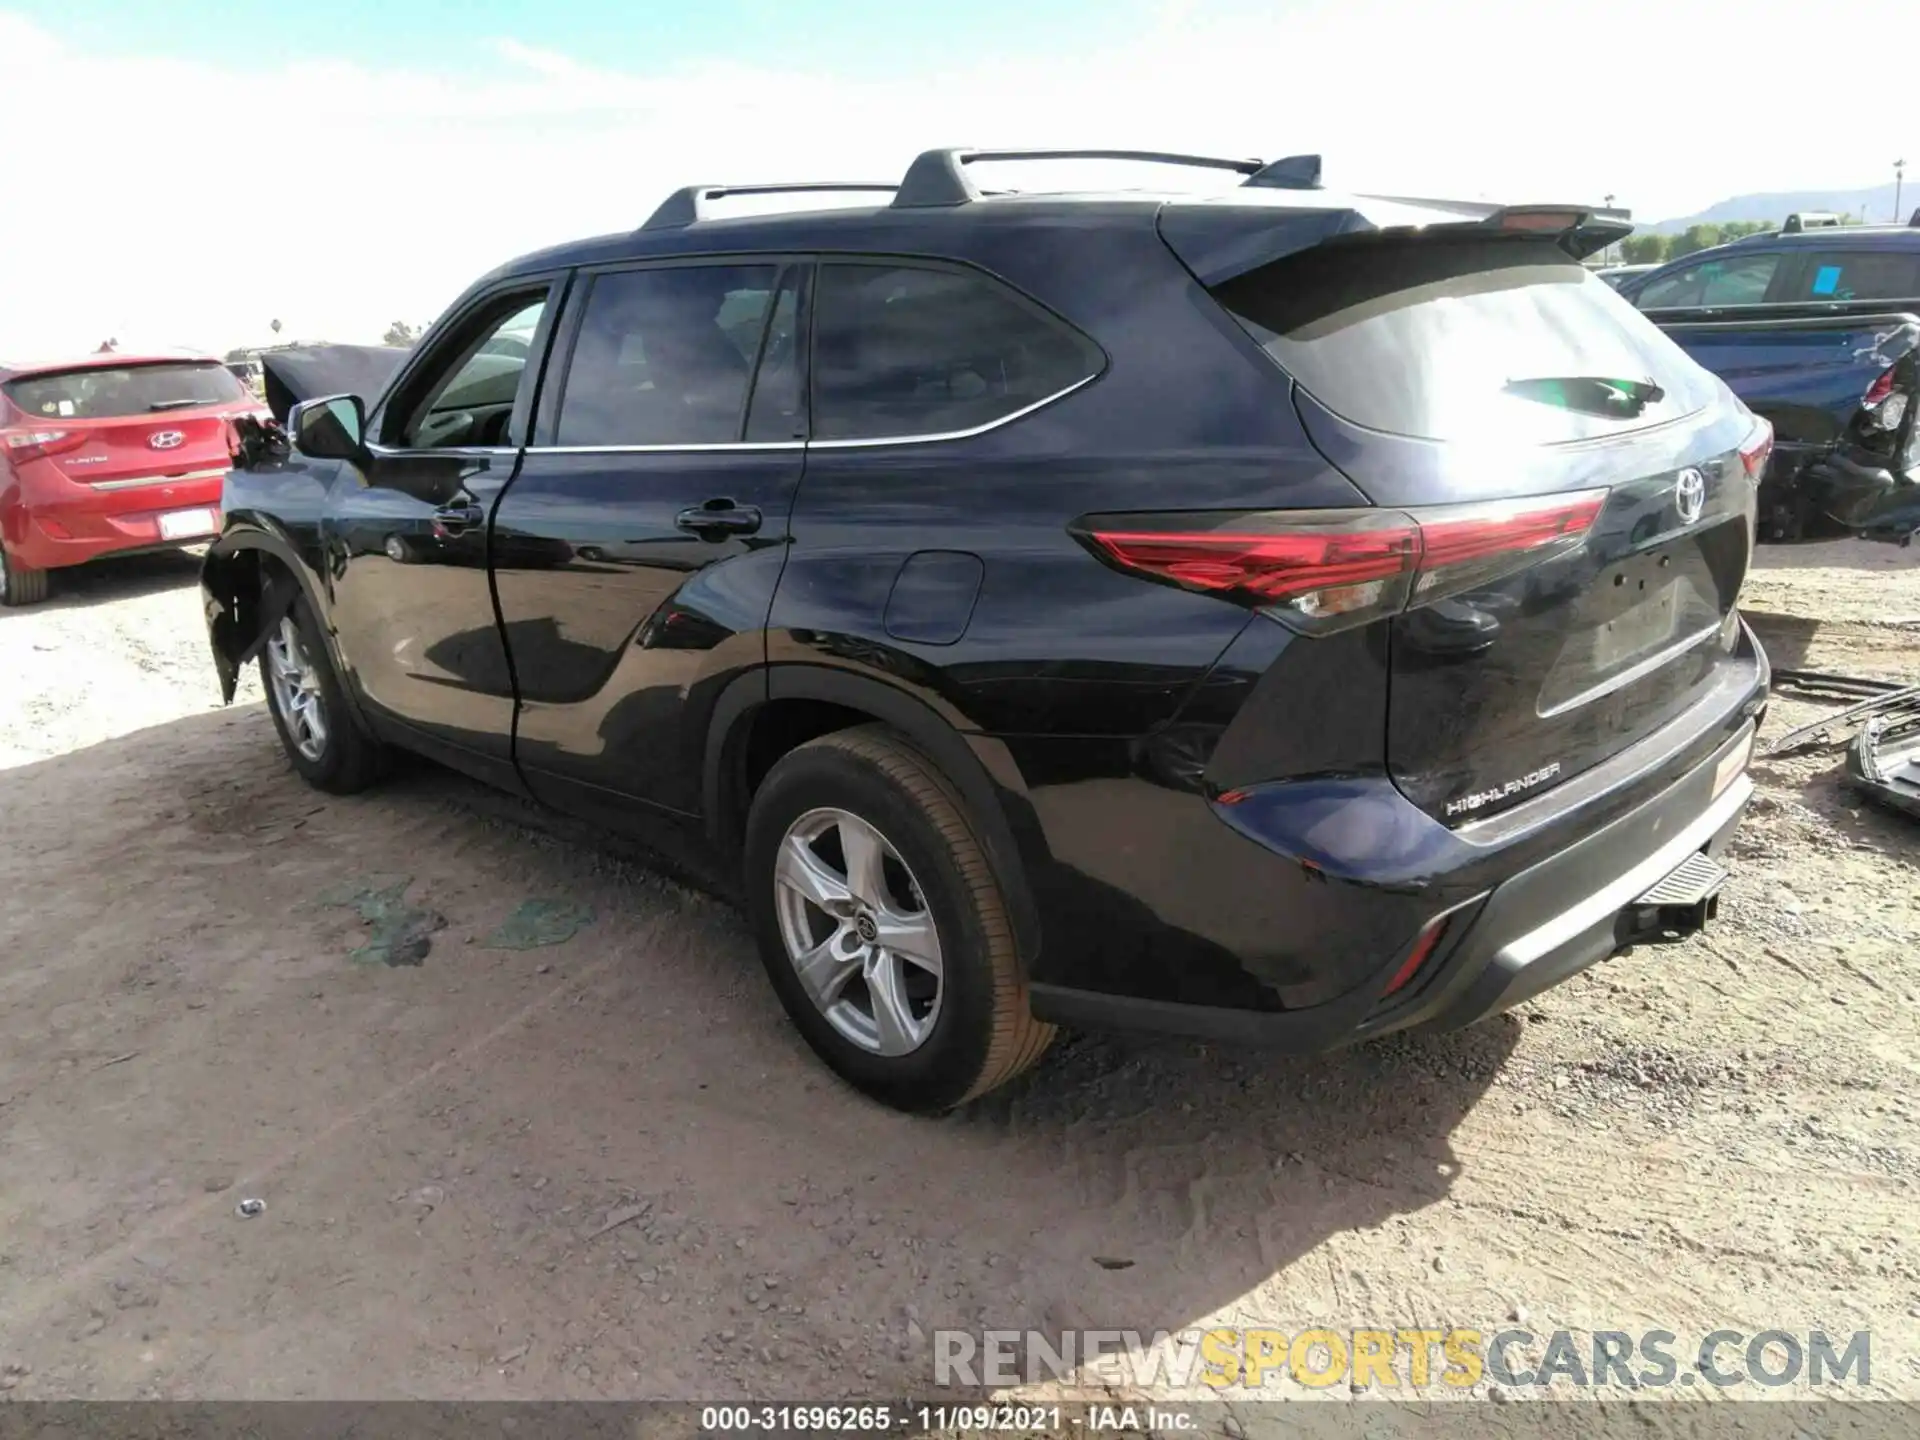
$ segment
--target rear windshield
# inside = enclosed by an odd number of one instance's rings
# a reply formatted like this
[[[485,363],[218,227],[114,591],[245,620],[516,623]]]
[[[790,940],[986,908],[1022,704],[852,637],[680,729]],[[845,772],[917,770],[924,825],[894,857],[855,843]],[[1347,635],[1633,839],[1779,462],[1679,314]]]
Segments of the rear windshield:
[[[222,364],[189,362],[86,369],[14,379],[4,387],[9,400],[26,415],[37,418],[96,419],[139,415],[242,400],[246,394],[238,380]]]
[[[1547,443],[1587,438],[1662,423],[1703,409],[1717,394],[1711,378],[1609,286],[1548,242],[1427,235],[1408,237],[1368,235],[1318,245],[1220,285],[1213,293],[1283,369],[1322,404],[1352,422],[1388,433],[1435,439]]]

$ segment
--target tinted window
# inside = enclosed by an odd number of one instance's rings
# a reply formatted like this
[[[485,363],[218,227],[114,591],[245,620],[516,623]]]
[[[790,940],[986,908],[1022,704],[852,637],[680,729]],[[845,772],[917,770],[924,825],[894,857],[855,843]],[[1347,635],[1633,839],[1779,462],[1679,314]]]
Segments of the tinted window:
[[[813,352],[813,437],[820,440],[923,436],[962,431],[990,423],[1052,397],[1099,371],[1100,353],[1078,333],[984,275],[909,266],[830,264],[820,267]]]
[[[1280,366],[1324,405],[1353,422],[1382,431],[1438,439],[1547,443],[1612,433],[1689,414],[1713,400],[1713,382],[1656,327],[1587,270],[1548,244],[1507,240],[1369,237],[1361,244],[1321,244],[1224,284],[1214,292]]]
[[[1920,249],[1905,251],[1851,251],[1813,255],[1797,284],[1793,299],[1810,301],[1908,299],[1920,296]]]
[[[1650,282],[1636,299],[1641,309],[1673,307],[1761,304],[1782,257],[1776,251],[1709,260]]]
[[[800,349],[799,311],[804,272],[795,271],[782,282],[765,339],[760,366],[754,383],[746,438],[750,441],[769,442],[802,439],[806,435]]]
[[[509,444],[512,413],[546,301],[544,289],[536,297],[524,294],[502,298],[470,319],[429,361],[424,372],[408,384],[409,392],[422,397],[413,403],[398,442],[405,448],[497,447]]]
[[[5,385],[6,394],[13,404],[30,417],[82,419],[119,417],[240,401],[248,397],[242,385],[223,365],[212,362],[95,368],[22,378]]]
[[[557,443],[566,446],[674,445],[736,442],[741,438],[749,386],[771,303],[776,271],[774,266],[694,266],[608,273],[594,279],[567,377],[558,424]]]

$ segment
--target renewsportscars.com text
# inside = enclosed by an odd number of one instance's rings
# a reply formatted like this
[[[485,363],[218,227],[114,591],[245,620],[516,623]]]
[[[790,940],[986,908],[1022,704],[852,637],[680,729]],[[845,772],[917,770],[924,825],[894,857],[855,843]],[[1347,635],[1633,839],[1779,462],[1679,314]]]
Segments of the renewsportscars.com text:
[[[1666,1330],[1538,1333],[1523,1329],[1360,1328],[1348,1331],[1211,1328],[1173,1333],[1091,1330],[1046,1334],[1024,1331],[934,1331],[934,1383],[1004,1387],[1091,1378],[1138,1387],[1259,1389],[1290,1384],[1313,1388],[1347,1385],[1357,1389],[1469,1389],[1485,1381],[1520,1390],[1620,1389],[1867,1386],[1871,1380],[1871,1333],[1862,1331],[1834,1338],[1823,1332],[1715,1330],[1688,1340]]]

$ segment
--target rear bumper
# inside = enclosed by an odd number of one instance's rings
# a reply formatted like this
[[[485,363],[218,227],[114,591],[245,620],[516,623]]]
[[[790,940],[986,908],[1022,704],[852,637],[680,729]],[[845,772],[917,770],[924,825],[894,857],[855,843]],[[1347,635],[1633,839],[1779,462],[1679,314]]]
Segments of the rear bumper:
[[[90,494],[72,502],[24,507],[10,517],[6,530],[7,549],[20,563],[41,570],[65,568],[110,555],[210,542],[218,532],[224,473],[200,479]],[[163,534],[161,516],[204,510],[212,513],[211,528],[202,534]]]
[[[1697,854],[1717,857],[1736,830],[1754,791],[1744,765],[1755,734],[1751,724],[1743,734],[1659,795],[1589,837],[1514,877],[1493,891],[1457,945],[1418,989],[1371,1013],[1357,1029],[1356,1038],[1401,1029],[1455,1030],[1506,1010],[1622,951],[1631,932],[1627,913],[1635,901]],[[1739,772],[1716,794],[1713,787],[1723,768],[1738,764]]]
[[[1744,698],[1718,729],[1723,738],[1662,787],[1594,827],[1573,822],[1549,849],[1501,869],[1496,883],[1430,905],[1431,913],[1447,917],[1434,951],[1401,992],[1385,995],[1401,959],[1394,955],[1345,993],[1322,1003],[1284,1009],[1244,1009],[1153,1000],[1038,983],[1031,988],[1035,1016],[1065,1025],[1093,1029],[1141,1029],[1301,1051],[1323,1050],[1399,1029],[1453,1030],[1509,1008],[1624,949],[1634,931],[1623,911],[1695,854],[1717,854],[1736,828],[1754,789],[1744,770],[1765,692],[1767,674],[1762,660]],[[1354,926],[1405,899],[1391,890],[1370,895],[1357,887],[1348,893]],[[1486,861],[1497,866],[1503,845]]]

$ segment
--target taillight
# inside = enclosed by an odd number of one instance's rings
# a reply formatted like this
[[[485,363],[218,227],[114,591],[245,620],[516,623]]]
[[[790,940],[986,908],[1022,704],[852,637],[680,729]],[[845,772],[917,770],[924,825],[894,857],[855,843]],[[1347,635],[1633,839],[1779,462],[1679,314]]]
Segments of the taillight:
[[[1339,630],[1485,584],[1526,567],[1578,549],[1605,505],[1607,491],[1594,490],[1543,498],[1416,510],[1358,510],[1090,517],[1075,529],[1076,536],[1110,564],[1130,573],[1255,606],[1308,634]]]
[[[85,443],[84,433],[51,429],[9,429],[0,432],[3,437],[7,455],[11,460],[23,462],[77,448]]]
[[[1750,477],[1757,482],[1763,477],[1773,445],[1773,429],[1770,422],[1756,417],[1754,430],[1739,451],[1743,466]]]
[[[1866,423],[1873,428],[1888,431],[1898,430],[1905,417],[1909,401],[1908,395],[1895,390],[1895,367],[1890,367],[1873,381],[1862,398],[1862,407],[1866,414]]]

